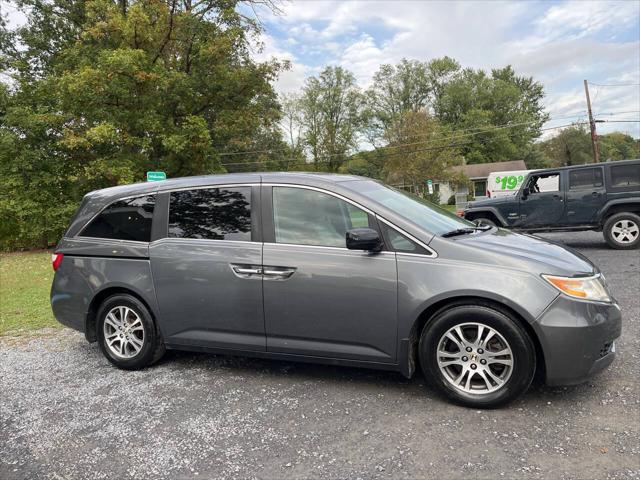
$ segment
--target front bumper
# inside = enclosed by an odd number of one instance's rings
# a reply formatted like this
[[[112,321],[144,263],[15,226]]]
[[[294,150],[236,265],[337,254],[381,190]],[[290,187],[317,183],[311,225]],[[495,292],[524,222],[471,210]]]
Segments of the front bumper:
[[[621,314],[619,306],[615,303],[610,304],[573,300],[563,295],[559,295],[534,324],[543,352],[544,357],[546,384],[551,385],[571,385],[583,382],[612,363],[615,357],[615,340],[621,335]]]

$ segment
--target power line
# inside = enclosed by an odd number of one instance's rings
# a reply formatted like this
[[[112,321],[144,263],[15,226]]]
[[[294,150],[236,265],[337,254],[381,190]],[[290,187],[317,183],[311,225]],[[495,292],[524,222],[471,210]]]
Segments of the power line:
[[[587,82],[591,85],[602,87],[623,87],[640,86],[640,83],[619,84],[602,84],[590,82]]]
[[[529,125],[537,122],[537,120],[533,120],[525,122],[506,124],[475,132],[463,134],[455,134],[451,136],[442,138],[435,140],[429,140],[386,146],[375,149],[376,151],[409,146],[418,145],[426,143],[432,143],[435,141],[449,140],[479,135],[486,133],[490,133],[495,131]],[[277,148],[275,149],[253,150],[249,151],[231,152],[226,152],[218,153],[218,157],[269,153],[282,152],[287,150],[283,148]],[[539,129],[540,131],[544,131],[552,129],[561,128],[572,124]],[[559,117],[552,120],[557,120],[574,117],[574,115],[564,117]],[[342,153],[324,155],[330,157],[344,155]],[[478,129],[483,127],[474,127]]]
[[[595,116],[614,115],[618,115],[632,113],[640,113],[640,110],[636,110],[634,111],[624,111],[605,113],[598,113],[594,114]]]
[[[473,142],[465,142],[467,143],[462,143],[436,146],[419,149],[408,152],[399,152],[385,153],[385,156],[404,155],[428,151],[448,149],[451,148],[456,148],[473,144]],[[585,125],[589,122],[575,122],[573,123],[551,127],[542,128],[541,131],[548,131],[576,125]],[[266,163],[263,161],[253,161],[249,162],[242,162],[222,163],[221,166],[234,166],[260,164]],[[441,141],[457,137],[449,137],[436,140],[432,140],[428,142],[418,142],[418,144],[427,143],[432,143],[436,141]],[[329,162],[323,161],[322,162],[312,163],[299,163],[296,165],[304,165],[311,166],[315,164],[323,164]],[[417,144],[415,143],[410,144],[396,145],[396,148],[403,146],[412,146]],[[281,161],[296,160],[292,158],[279,160]],[[381,150],[381,149],[370,151],[373,152]],[[324,157],[334,156],[330,154]],[[485,141],[481,141],[481,143],[486,143],[486,139]]]
[[[435,141],[449,140],[468,137],[516,127],[529,125],[537,122],[537,120],[527,121],[529,122],[512,123],[495,126],[484,130],[463,134],[457,132],[466,132],[479,129],[483,127],[475,127],[467,129],[459,130],[451,136],[438,139],[394,145],[390,145],[377,148],[373,151],[390,149],[427,143],[432,143]],[[282,147],[274,149],[253,150],[236,152],[224,152],[218,153],[219,157],[246,155],[275,153],[288,151]],[[560,120],[584,116],[584,112],[574,114],[569,114],[559,117],[552,117],[544,123]],[[598,116],[613,115],[629,113],[638,113],[639,111],[624,111],[600,113]],[[551,129],[562,128],[572,124],[556,127],[542,128],[541,131],[545,131]],[[341,153],[325,155],[331,157],[344,155]],[[425,136],[429,134],[417,135],[411,137]],[[580,122],[574,122],[574,124],[580,124]]]

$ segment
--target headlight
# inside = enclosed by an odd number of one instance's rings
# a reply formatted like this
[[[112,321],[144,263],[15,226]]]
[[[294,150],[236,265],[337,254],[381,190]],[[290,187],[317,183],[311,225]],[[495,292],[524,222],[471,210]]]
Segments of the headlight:
[[[610,302],[611,300],[600,274],[589,277],[566,277],[546,275],[541,276],[552,285],[563,293],[571,297],[580,299],[606,302]]]

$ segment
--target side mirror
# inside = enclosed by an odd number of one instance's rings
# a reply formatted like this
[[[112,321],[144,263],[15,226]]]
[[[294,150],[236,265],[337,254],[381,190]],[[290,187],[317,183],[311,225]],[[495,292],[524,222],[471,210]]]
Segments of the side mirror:
[[[377,231],[369,228],[357,228],[346,231],[346,248],[354,250],[379,251],[382,247],[382,242]]]

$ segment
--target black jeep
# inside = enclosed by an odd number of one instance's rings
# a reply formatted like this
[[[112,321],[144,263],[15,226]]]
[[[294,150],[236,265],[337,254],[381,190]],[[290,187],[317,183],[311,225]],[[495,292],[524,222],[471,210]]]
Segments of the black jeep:
[[[636,249],[640,244],[640,159],[629,160],[532,171],[523,182],[522,187],[515,195],[470,202],[464,212],[464,217],[480,223],[527,231],[571,231],[588,230],[603,231],[605,240],[613,249]]]

